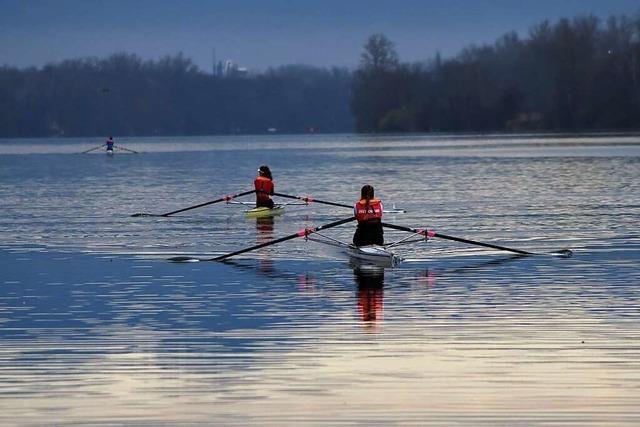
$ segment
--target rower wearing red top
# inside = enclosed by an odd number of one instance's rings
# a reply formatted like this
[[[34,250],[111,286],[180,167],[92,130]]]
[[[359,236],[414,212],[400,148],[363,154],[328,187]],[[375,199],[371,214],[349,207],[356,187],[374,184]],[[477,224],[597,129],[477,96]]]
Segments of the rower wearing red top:
[[[354,214],[358,223],[356,231],[353,238],[353,242],[355,246],[376,245],[383,245],[383,228],[381,223],[383,210],[382,202],[378,199],[374,198],[374,188],[370,185],[364,185],[361,190],[361,199],[355,203],[354,210]]]
[[[108,151],[113,151],[114,147],[114,143],[113,138],[114,137],[110,136],[109,137],[105,144],[106,144],[107,148],[105,149]]]
[[[267,207],[272,209],[274,205],[271,195],[273,195],[275,190],[275,185],[273,181],[271,172],[268,166],[263,165],[258,168],[258,175],[254,182],[256,193],[256,207]]]

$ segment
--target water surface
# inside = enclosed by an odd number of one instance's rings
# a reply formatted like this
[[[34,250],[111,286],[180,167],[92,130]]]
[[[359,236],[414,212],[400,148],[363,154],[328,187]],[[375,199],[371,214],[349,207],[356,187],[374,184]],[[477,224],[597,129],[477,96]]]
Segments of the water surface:
[[[640,138],[633,135],[523,135],[367,137],[346,135],[314,136],[160,138],[116,139],[116,143],[142,154],[76,154],[101,143],[100,139],[4,140],[0,143],[0,263],[2,267],[0,302],[0,424],[13,425],[251,425],[376,424],[385,425],[638,425],[640,421],[639,271]],[[250,189],[258,165],[270,164],[279,192],[351,204],[364,183],[372,184],[386,205],[406,209],[407,213],[385,215],[385,221],[413,227],[428,227],[442,233],[540,253],[570,247],[575,253],[569,260],[548,255],[522,258],[493,250],[436,239],[399,248],[406,261],[394,269],[357,268],[333,248],[298,239],[242,256],[232,263],[171,264],[166,258],[178,255],[210,257],[349,216],[350,210],[316,204],[288,207],[284,215],[268,222],[245,219],[239,205],[216,204],[166,218],[129,216],[137,212],[165,213]],[[325,232],[333,238],[349,241],[354,226],[346,225]],[[386,231],[386,241],[405,237],[400,232]]]

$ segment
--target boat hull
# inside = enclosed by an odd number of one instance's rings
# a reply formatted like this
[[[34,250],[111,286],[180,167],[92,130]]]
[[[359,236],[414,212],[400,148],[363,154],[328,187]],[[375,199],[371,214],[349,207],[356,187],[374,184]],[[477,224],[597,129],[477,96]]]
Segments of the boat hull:
[[[395,266],[402,260],[398,256],[383,246],[375,245],[366,245],[368,246],[354,247],[350,247],[345,250],[350,259],[359,261],[360,262],[368,263],[376,265],[389,266]]]
[[[284,213],[284,206],[274,206],[274,208],[262,207],[258,207],[245,211],[245,217],[250,218],[254,218],[271,217],[280,215]]]

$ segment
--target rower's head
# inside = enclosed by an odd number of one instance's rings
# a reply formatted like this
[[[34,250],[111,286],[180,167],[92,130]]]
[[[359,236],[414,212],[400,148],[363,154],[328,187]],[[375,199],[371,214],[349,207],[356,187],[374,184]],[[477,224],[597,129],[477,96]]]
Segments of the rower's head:
[[[374,187],[370,185],[366,184],[368,185],[364,185],[361,189],[361,199],[368,200],[370,200],[374,198]]]
[[[272,175],[269,167],[265,165],[263,165],[259,167],[258,171],[260,175],[265,177],[269,179],[272,179]]]

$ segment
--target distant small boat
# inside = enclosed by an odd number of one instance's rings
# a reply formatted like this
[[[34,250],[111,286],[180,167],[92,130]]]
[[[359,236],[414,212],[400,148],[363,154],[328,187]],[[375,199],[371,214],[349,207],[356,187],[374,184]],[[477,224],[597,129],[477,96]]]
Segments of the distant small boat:
[[[245,211],[245,216],[249,218],[253,218],[270,217],[279,215],[283,214],[285,210],[284,206],[276,205],[272,208],[264,207],[256,207],[249,210]]]

